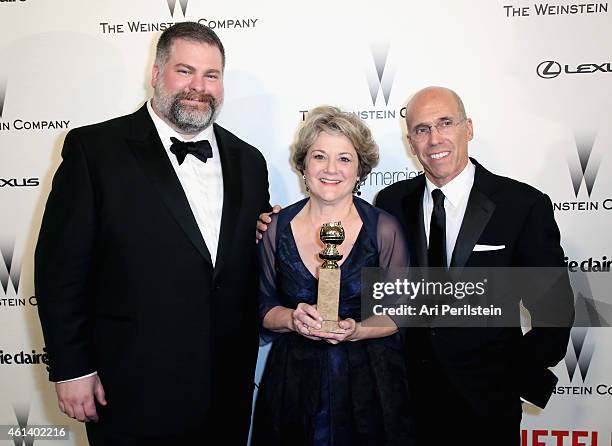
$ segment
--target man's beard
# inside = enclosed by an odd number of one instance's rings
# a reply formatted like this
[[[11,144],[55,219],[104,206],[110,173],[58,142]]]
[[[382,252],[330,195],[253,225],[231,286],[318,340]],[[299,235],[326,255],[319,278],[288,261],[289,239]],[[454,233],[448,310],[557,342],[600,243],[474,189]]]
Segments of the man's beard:
[[[188,134],[197,134],[211,125],[214,121],[218,112],[218,102],[212,95],[208,94],[193,92],[184,92],[174,95],[166,94],[163,84],[160,82],[154,92],[154,103],[158,112],[164,116],[169,121],[178,129]],[[186,100],[199,101],[209,106],[204,110],[194,107],[182,105],[180,100]]]

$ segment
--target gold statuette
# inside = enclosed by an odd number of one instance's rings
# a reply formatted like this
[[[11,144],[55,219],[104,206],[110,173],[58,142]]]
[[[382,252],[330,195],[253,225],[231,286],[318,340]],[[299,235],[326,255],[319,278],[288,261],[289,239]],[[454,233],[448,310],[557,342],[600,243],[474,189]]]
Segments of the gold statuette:
[[[344,230],[340,222],[330,222],[322,225],[320,232],[320,239],[326,246],[318,256],[324,261],[319,270],[319,279],[317,303],[317,309],[323,319],[321,331],[335,333],[342,333],[345,331],[339,327],[338,322],[339,295],[340,287],[340,270],[337,262],[343,257],[337,249],[338,245],[342,244],[345,238]]]

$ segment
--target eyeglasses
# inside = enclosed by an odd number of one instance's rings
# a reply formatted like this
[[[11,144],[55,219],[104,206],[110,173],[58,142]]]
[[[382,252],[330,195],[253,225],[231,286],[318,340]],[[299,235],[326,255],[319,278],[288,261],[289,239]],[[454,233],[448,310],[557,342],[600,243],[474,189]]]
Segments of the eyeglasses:
[[[447,135],[451,134],[455,127],[466,121],[467,118],[464,118],[456,122],[449,118],[444,118],[434,125],[421,124],[416,127],[411,131],[409,137],[417,141],[422,141],[430,137],[432,132],[432,128],[436,129],[440,135]]]

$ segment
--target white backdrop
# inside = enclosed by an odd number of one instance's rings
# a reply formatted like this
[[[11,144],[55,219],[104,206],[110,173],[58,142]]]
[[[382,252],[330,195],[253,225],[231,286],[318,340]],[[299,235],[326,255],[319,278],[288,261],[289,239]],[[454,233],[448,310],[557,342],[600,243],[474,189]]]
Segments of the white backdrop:
[[[219,34],[227,50],[226,98],[219,122],[260,149],[269,163],[272,202],[286,205],[302,197],[300,179],[289,165],[289,147],[304,111],[321,104],[335,104],[366,118],[381,148],[381,162],[362,189],[368,201],[384,186],[416,174],[421,166],[408,154],[402,124],[403,106],[410,95],[426,85],[450,86],[462,96],[476,132],[469,152],[490,170],[530,183],[552,196],[568,260],[612,258],[612,239],[608,231],[612,206],[612,128],[610,121],[612,86],[612,11],[607,2],[587,4],[572,0],[537,3],[490,0],[420,2],[415,0],[282,2],[278,0],[218,2],[162,0],[1,0],[0,7],[0,424],[15,424],[17,414],[29,413],[28,424],[65,424],[76,432],[70,441],[50,444],[86,445],[83,429],[60,414],[42,362],[44,347],[33,296],[33,252],[52,176],[60,160],[60,150],[67,130],[134,111],[151,95],[150,72],[158,31],[173,22],[193,19],[209,25]],[[612,427],[612,359],[606,353],[612,346],[609,328],[574,330],[567,357],[554,369],[561,381],[546,411],[528,408],[523,422],[525,445],[583,445],[610,444]]]

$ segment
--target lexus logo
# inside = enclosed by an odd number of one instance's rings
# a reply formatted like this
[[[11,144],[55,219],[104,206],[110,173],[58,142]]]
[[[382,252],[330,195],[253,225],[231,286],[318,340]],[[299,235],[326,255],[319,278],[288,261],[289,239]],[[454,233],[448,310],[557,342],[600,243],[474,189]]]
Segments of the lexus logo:
[[[14,244],[2,243],[0,246],[0,257],[2,260],[2,264],[0,264],[0,288],[3,294],[7,297],[9,290],[9,285],[11,285],[16,295],[18,293],[21,270],[21,266],[14,261]]]
[[[547,79],[551,79],[557,77],[561,73],[562,69],[561,65],[555,61],[544,61],[539,64],[536,71],[538,75],[542,78]]]
[[[174,16],[175,8],[177,0],[167,0],[167,3],[171,16]],[[180,5],[183,15],[184,18],[185,16],[188,3],[188,0],[179,0]]]
[[[569,74],[586,74],[602,72],[603,73],[612,73],[612,63],[608,62],[600,63],[586,63],[580,64],[574,67],[571,67],[567,64],[563,66],[558,62],[549,60],[540,63],[537,67],[536,72],[541,78],[548,79],[556,78],[558,76],[562,73]]]
[[[372,46],[372,56],[375,70],[375,74],[371,73],[368,76],[368,84],[372,102],[373,105],[375,105],[380,90],[382,90],[385,103],[385,105],[388,105],[391,90],[393,82],[394,74],[387,66],[389,47],[388,43],[381,45]]]
[[[595,134],[587,133],[575,135],[577,153],[578,157],[578,162],[573,158],[568,158],[568,166],[575,195],[577,198],[583,179],[585,184],[588,196],[590,197],[598,172],[600,165],[600,157],[593,154],[593,149],[595,138]]]
[[[40,185],[40,181],[39,178],[24,178],[20,179],[14,178],[7,179],[3,178],[0,178],[0,188],[7,186],[10,187],[35,187]]]
[[[584,383],[586,379],[590,365],[594,349],[594,343],[591,339],[587,340],[588,328],[586,327],[575,327],[571,329],[570,340],[565,358],[565,362],[570,382],[573,381],[576,370],[579,370],[582,382]]]
[[[0,119],[2,119],[2,116],[4,107],[6,92],[7,84],[7,80],[1,77],[0,78]]]

